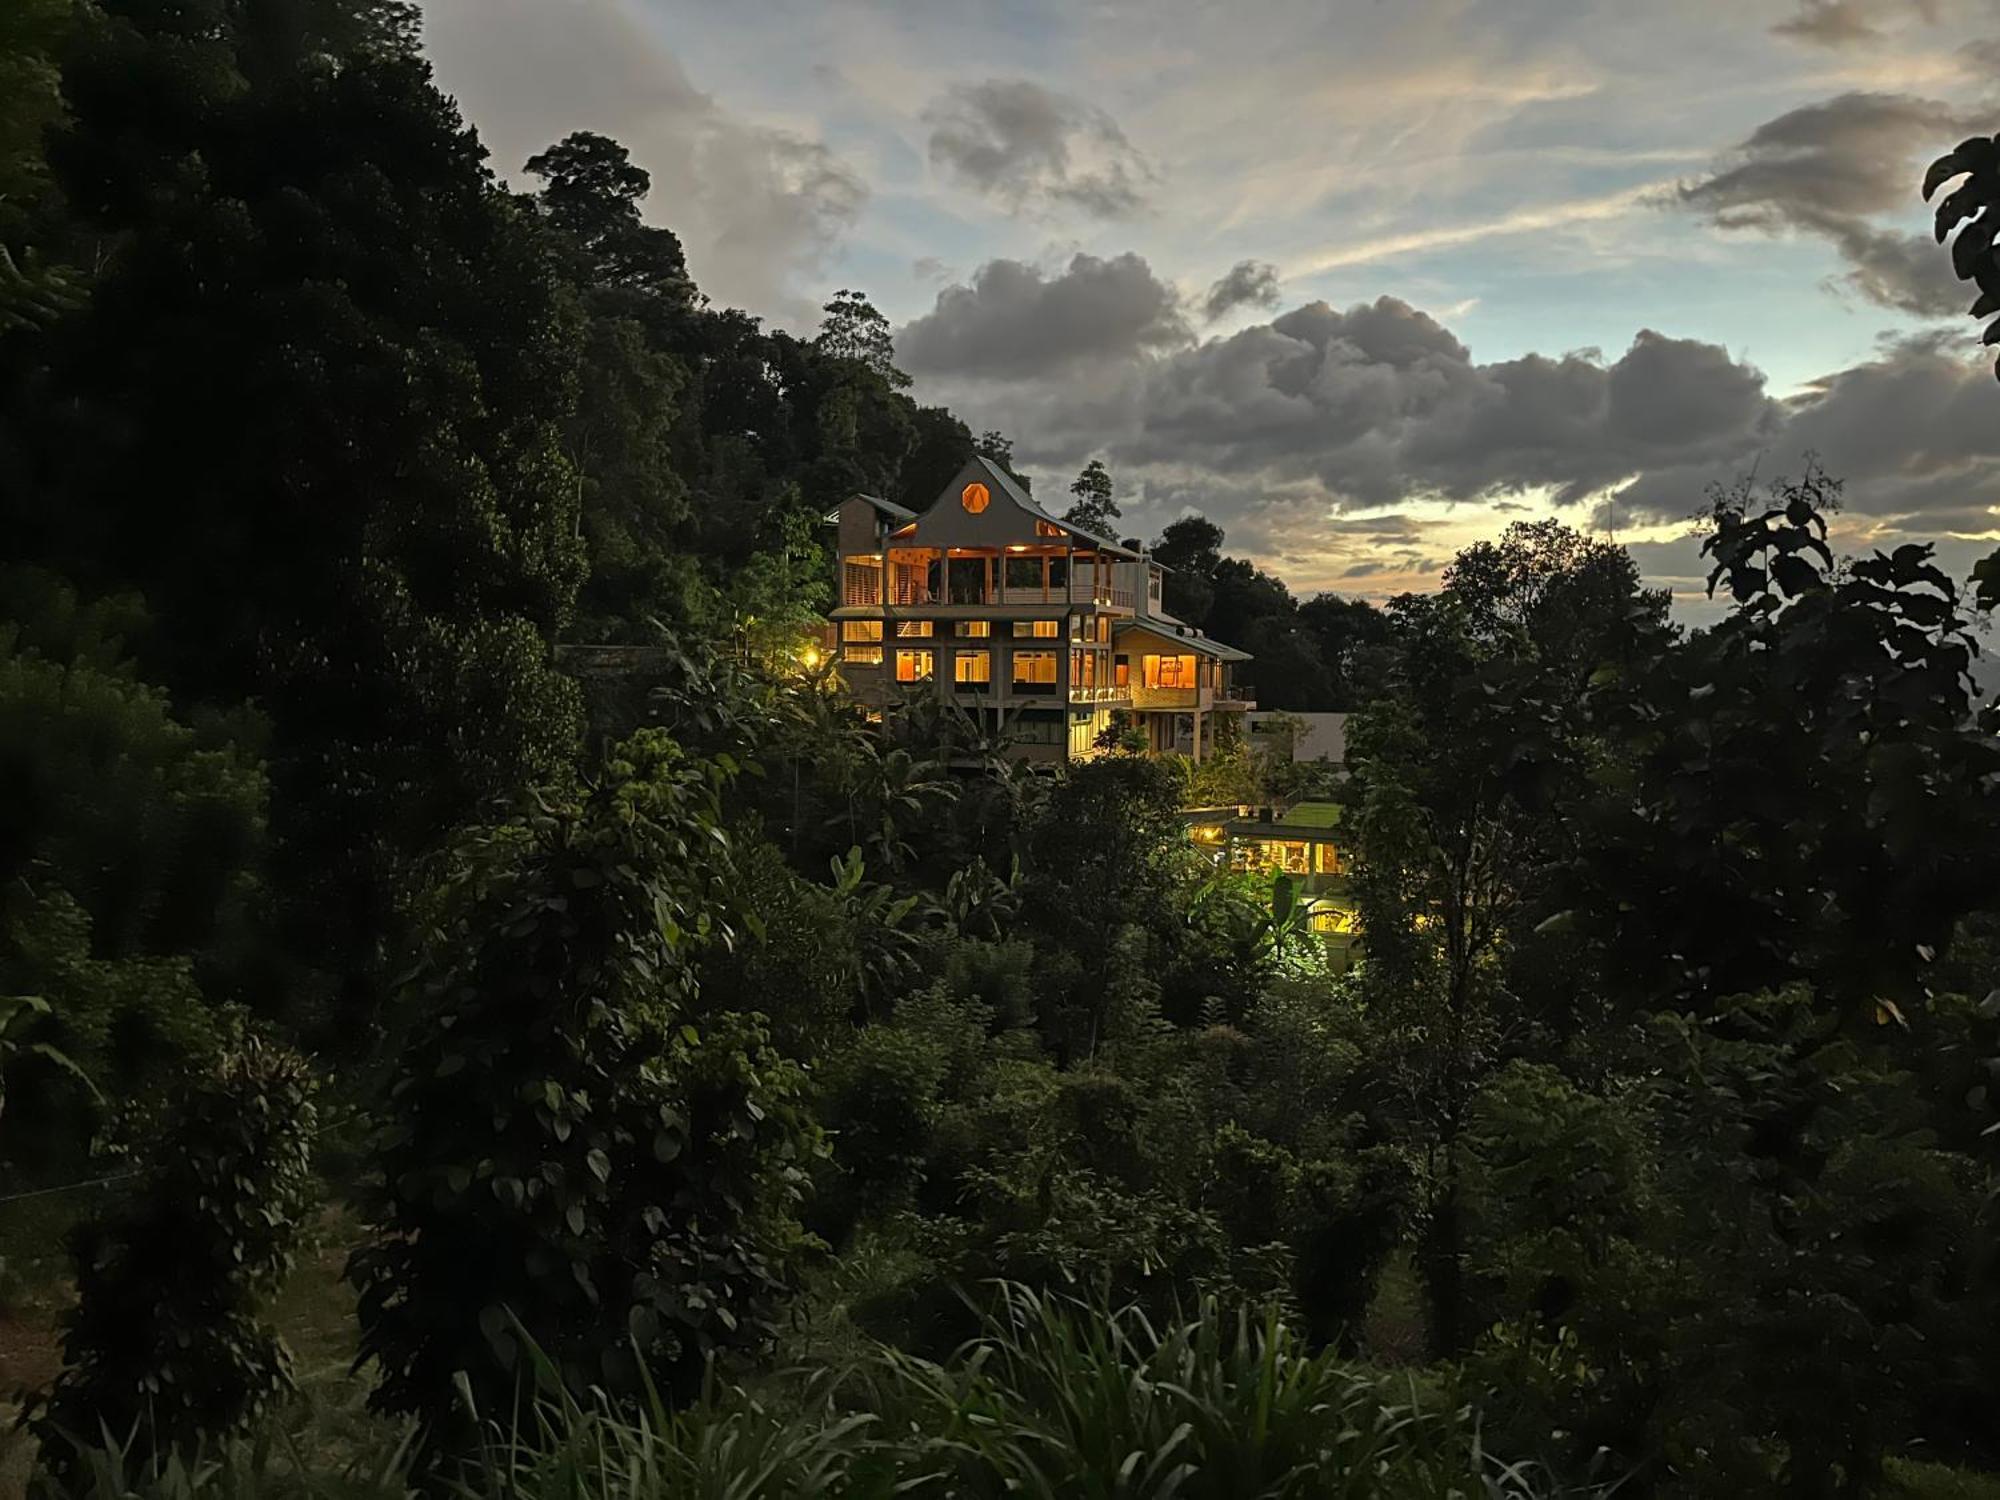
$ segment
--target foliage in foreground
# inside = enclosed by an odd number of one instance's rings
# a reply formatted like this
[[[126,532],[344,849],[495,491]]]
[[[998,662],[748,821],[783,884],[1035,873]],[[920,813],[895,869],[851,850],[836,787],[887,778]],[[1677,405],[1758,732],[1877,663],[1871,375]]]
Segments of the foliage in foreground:
[[[518,1329],[544,1350],[570,1391],[606,1390],[631,1401],[656,1376],[678,1396],[697,1388],[710,1355],[768,1345],[798,1233],[792,1214],[818,1137],[796,1108],[797,1068],[772,1053],[760,1017],[699,1010],[692,952],[731,939],[722,896],[728,846],[715,821],[713,771],[659,735],[644,733],[623,747],[606,780],[578,799],[553,798],[465,845],[413,997],[423,1007],[390,1092],[371,1242],[354,1255],[350,1274],[361,1294],[362,1358],[380,1366],[379,1408],[429,1416],[443,1442],[462,1385],[485,1411],[507,1404],[522,1373]]]
[[[125,1458],[140,1464],[209,1435],[239,1432],[259,1421],[292,1386],[290,1353],[261,1315],[262,1303],[290,1267],[304,1210],[313,1188],[309,1150],[316,1121],[310,1072],[297,1054],[253,1039],[224,1057],[180,1094],[138,1158],[141,1186],[105,1216],[82,1223],[70,1238],[80,1301],[65,1323],[63,1375],[27,1412],[48,1466],[60,1472],[72,1461],[71,1444],[109,1433],[126,1435]]]
[[[1556,1493],[1535,1474],[1484,1452],[1475,1415],[1446,1396],[1316,1354],[1275,1313],[1227,1315],[1211,1300],[1192,1318],[1157,1324],[1134,1306],[1113,1313],[1007,1284],[980,1336],[939,1364],[878,1348],[850,1369],[779,1386],[765,1399],[732,1389],[675,1412],[657,1397],[636,1411],[578,1403],[544,1362],[549,1394],[511,1438],[494,1440],[452,1487],[463,1499],[669,1495],[757,1500],[813,1496],[1106,1496],[1249,1500],[1434,1500],[1450,1496],[1531,1497]],[[320,1445],[261,1434],[201,1454],[140,1463],[114,1444],[84,1450],[59,1495],[173,1500],[194,1495],[409,1496],[411,1446],[386,1424],[368,1447],[342,1464]]]

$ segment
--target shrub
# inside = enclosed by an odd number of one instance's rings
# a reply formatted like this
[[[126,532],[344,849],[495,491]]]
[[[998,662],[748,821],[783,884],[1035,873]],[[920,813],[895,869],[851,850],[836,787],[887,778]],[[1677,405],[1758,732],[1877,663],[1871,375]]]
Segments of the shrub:
[[[905,1206],[921,1181],[939,1105],[939,1090],[949,1064],[941,1048],[930,1039],[902,1026],[878,1025],[858,1029],[850,1043],[827,1060],[817,1081],[818,1119],[831,1136],[831,1161],[814,1205],[814,1229],[836,1243],[843,1242],[863,1215],[880,1215]]]
[[[254,1038],[228,1053],[177,1097],[135,1162],[141,1184],[113,1211],[79,1225],[69,1240],[80,1300],[65,1320],[63,1373],[27,1413],[48,1470],[60,1476],[75,1469],[77,1448],[109,1433],[135,1462],[250,1427],[291,1385],[289,1353],[259,1314],[261,1302],[288,1271],[311,1189],[310,1144],[315,1125],[311,1075],[300,1057]]]
[[[425,1012],[402,1056],[378,1150],[373,1239],[349,1263],[359,1294],[363,1358],[379,1365],[378,1409],[422,1417],[435,1449],[458,1448],[470,1434],[459,1381],[482,1414],[511,1409],[523,1371],[520,1334],[539,1347],[575,1393],[601,1387],[617,1401],[636,1402],[654,1381],[679,1400],[699,1388],[711,1356],[766,1347],[805,1241],[794,1216],[820,1139],[800,1108],[801,1073],[772,1050],[759,1017],[695,1011],[694,952],[727,940],[728,849],[716,822],[716,776],[652,731],[626,744],[605,782],[576,799],[544,800],[507,825],[472,836],[460,852],[444,919],[411,993]]]

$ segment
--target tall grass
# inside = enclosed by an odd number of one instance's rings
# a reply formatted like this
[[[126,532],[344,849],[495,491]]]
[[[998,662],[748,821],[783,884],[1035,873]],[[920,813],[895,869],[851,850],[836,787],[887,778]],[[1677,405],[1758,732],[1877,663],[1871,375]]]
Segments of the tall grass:
[[[924,1435],[919,1471],[952,1495],[1209,1500],[1325,1500],[1533,1496],[1545,1492],[1525,1470],[1504,1466],[1482,1451],[1475,1416],[1463,1407],[1422,1399],[1413,1384],[1307,1352],[1277,1313],[1225,1315],[1210,1301],[1192,1318],[1158,1326],[1138,1307],[1110,1313],[1017,1286],[1003,1286],[985,1333],[940,1367],[885,1352],[871,1374],[879,1406]]]
[[[1158,1325],[1135,1307],[1112,1312],[1016,1286],[1000,1286],[980,1335],[940,1364],[879,1348],[839,1371],[795,1372],[750,1391],[716,1391],[698,1405],[671,1411],[656,1396],[636,1411],[545,1395],[458,1470],[445,1489],[459,1500],[783,1500],[1062,1496],[1067,1500],[1446,1500],[1451,1497],[1531,1500],[1557,1491],[1538,1477],[1484,1453],[1474,1412],[1409,1383],[1308,1352],[1277,1314],[1227,1316],[1211,1303],[1186,1319]],[[92,1450],[70,1494],[95,1500],[273,1496],[397,1500],[414,1493],[411,1445],[402,1431],[381,1426],[374,1446],[316,1453],[309,1434],[248,1440],[136,1474],[124,1470],[116,1443]]]

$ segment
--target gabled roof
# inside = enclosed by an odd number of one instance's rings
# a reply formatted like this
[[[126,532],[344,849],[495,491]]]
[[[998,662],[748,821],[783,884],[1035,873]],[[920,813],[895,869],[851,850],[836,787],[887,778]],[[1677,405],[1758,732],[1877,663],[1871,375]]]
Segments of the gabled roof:
[[[1114,624],[1114,633],[1124,630],[1147,630],[1154,634],[1186,645],[1191,651],[1225,662],[1239,662],[1253,659],[1251,654],[1204,635],[1195,627],[1164,613],[1154,613]]]
[[[886,519],[897,522],[906,522],[915,518],[916,513],[900,505],[866,493],[856,492],[850,499],[862,501],[870,506]],[[838,509],[828,513],[823,519],[830,524],[838,521]]]
[[[980,470],[982,479],[1035,519],[1051,524],[1089,548],[1127,559],[1139,559],[1140,554],[1114,540],[1105,538],[1067,522],[1043,508],[1011,475],[983,454],[974,454],[969,466]],[[963,470],[934,502],[934,506],[955,498],[966,477]]]

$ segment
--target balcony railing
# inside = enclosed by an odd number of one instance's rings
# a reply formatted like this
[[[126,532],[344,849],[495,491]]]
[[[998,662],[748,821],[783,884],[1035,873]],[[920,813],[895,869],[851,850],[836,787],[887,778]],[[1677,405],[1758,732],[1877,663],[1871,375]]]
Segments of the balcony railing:
[[[1093,588],[1088,581],[1073,581],[1067,588],[1013,587],[1003,586],[992,589],[962,589],[943,592],[913,580],[892,580],[888,590],[888,603],[898,607],[948,606],[995,607],[1080,604],[1132,608],[1133,591],[1106,587]],[[844,601],[850,604],[873,604],[880,601],[875,597],[857,597],[851,586]]]

